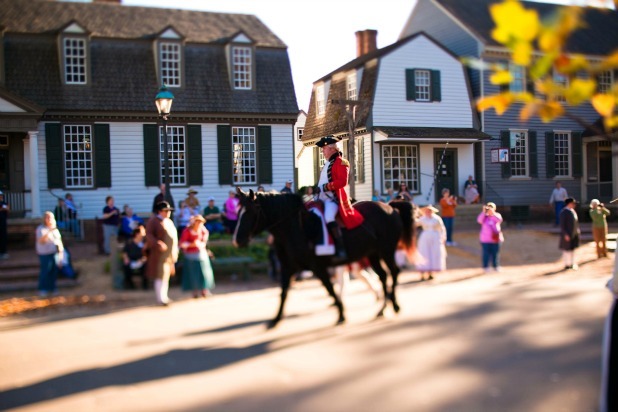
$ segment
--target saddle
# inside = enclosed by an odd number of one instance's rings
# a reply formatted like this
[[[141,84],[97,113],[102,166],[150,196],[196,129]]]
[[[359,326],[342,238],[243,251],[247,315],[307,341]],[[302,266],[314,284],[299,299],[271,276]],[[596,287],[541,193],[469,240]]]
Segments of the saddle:
[[[317,216],[320,223],[318,230],[313,231],[307,236],[315,242],[315,253],[319,256],[325,256],[334,255],[336,251],[335,242],[327,227],[324,215],[324,203],[319,200],[315,200],[306,203],[307,210]],[[338,212],[335,221],[341,230],[347,229],[342,219]]]

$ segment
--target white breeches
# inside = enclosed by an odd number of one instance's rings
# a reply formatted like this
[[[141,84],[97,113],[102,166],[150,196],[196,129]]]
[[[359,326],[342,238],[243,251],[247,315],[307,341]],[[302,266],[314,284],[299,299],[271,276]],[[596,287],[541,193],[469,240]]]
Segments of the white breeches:
[[[324,200],[324,215],[326,223],[334,222],[339,209],[339,207],[336,201],[332,200]]]

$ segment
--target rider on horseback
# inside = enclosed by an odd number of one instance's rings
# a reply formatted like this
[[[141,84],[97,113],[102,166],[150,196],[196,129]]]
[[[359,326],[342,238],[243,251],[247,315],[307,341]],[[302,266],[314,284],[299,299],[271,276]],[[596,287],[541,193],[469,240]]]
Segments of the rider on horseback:
[[[334,241],[338,257],[345,260],[347,256],[343,241],[341,230],[335,219],[338,211],[347,229],[351,229],[360,225],[364,219],[362,215],[353,208],[347,194],[346,189],[348,185],[349,167],[349,162],[343,158],[338,146],[338,140],[331,136],[326,136],[316,143],[316,146],[321,147],[324,157],[327,161],[322,169],[318,183],[318,187],[320,190],[318,198],[324,202],[324,217],[326,221],[328,230]]]

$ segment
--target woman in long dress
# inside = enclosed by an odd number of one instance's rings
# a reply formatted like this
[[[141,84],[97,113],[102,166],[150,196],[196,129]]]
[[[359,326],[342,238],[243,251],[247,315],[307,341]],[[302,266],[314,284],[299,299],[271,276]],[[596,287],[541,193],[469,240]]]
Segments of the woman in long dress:
[[[180,242],[180,246],[183,251],[183,263],[182,286],[183,291],[192,291],[194,299],[200,296],[205,297],[211,294],[210,289],[214,288],[215,285],[213,272],[206,247],[209,235],[208,230],[204,227],[205,219],[200,215],[196,215],[191,218],[189,225],[184,230],[181,235]]]
[[[418,240],[418,261],[415,266],[421,275],[421,281],[423,281],[427,275],[427,280],[433,279],[433,273],[446,270],[446,250],[445,246],[446,236],[446,230],[442,219],[436,214],[438,210],[430,204],[422,209],[423,216],[418,219],[417,225],[423,228]]]

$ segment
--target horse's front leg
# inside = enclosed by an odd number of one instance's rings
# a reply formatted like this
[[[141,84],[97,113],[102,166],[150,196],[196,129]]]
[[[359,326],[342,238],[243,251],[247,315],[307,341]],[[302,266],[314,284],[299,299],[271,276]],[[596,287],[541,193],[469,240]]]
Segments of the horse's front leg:
[[[285,303],[287,296],[290,284],[292,273],[287,269],[282,268],[280,276],[281,276],[280,283],[281,281],[281,289],[280,304],[278,312],[275,318],[269,322],[268,327],[269,329],[274,328],[278,324],[282,317]]]
[[[319,278],[331,297],[333,297],[335,306],[339,309],[339,318],[336,324],[341,324],[345,321],[344,310],[342,302],[339,296],[336,294],[331,281],[330,276],[325,268],[321,268],[314,270],[314,275]]]

